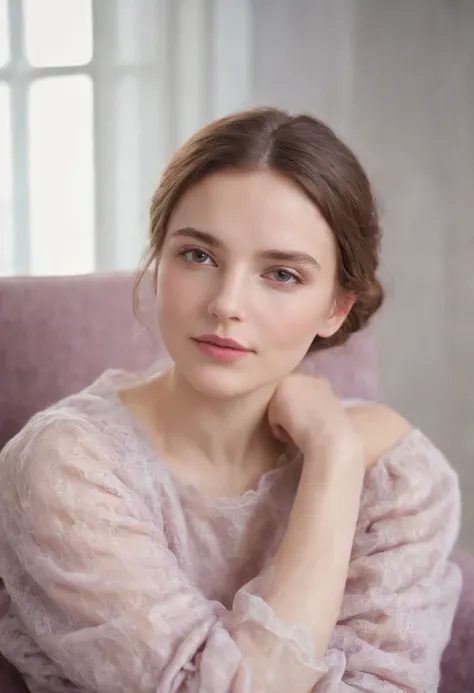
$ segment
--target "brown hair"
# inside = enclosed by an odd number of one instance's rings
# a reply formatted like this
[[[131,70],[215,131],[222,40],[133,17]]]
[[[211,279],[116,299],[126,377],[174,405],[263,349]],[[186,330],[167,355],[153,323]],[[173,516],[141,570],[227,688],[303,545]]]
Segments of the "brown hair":
[[[351,334],[364,327],[383,301],[383,290],[376,274],[379,262],[380,230],[376,205],[368,178],[358,160],[352,152],[327,125],[308,115],[291,116],[287,112],[273,108],[261,108],[231,115],[212,122],[199,131],[176,152],[165,170],[151,203],[149,247],[143,265],[136,278],[134,295],[136,300],[139,285],[161,250],[170,217],[183,193],[207,175],[227,169],[252,170],[263,168],[276,171],[292,180],[308,195],[334,233],[338,255],[338,282],[340,291],[355,294],[356,300],[347,318],[337,333],[330,338],[315,338],[310,351],[343,344]]]

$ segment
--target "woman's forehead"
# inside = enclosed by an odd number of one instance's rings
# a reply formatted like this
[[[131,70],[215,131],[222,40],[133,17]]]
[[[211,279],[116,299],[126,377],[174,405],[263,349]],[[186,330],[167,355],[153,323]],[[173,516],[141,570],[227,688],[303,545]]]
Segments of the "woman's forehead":
[[[331,250],[334,246],[333,234],[315,205],[299,187],[279,174],[266,170],[247,172],[226,171],[209,176],[188,190],[179,201],[170,219],[169,232],[188,227],[210,234],[229,247],[244,243],[259,247],[261,251],[275,248],[308,251],[308,249]],[[298,248],[298,244],[305,247]]]

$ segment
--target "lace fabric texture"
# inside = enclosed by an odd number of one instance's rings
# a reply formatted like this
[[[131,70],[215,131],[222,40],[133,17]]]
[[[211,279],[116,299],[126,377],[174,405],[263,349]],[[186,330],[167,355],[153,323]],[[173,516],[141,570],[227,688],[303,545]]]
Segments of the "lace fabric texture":
[[[139,376],[109,370],[88,388],[36,415],[0,455],[0,575],[4,583],[0,596],[0,651],[21,671],[32,693],[64,693],[74,690],[95,693],[341,693],[346,691],[434,693],[438,687],[440,656],[448,641],[461,586],[460,570],[448,560],[459,530],[460,501],[457,476],[439,450],[419,430],[412,430],[367,473],[344,597],[334,635],[324,658],[314,658],[309,634],[300,625],[281,622],[261,597],[263,583],[271,576],[272,558],[284,533],[299,479],[300,461],[293,457],[262,477],[258,487],[237,498],[205,499],[194,488],[179,481],[159,459],[118,398],[115,389]]]

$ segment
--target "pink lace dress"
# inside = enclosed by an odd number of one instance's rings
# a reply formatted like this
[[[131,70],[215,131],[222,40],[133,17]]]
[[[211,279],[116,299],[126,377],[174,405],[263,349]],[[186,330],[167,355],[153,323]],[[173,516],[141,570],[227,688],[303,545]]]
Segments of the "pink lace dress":
[[[134,376],[109,370],[87,389],[36,415],[0,455],[0,573],[3,583],[0,599],[0,651],[21,671],[33,693],[64,693],[76,690],[92,693],[258,693],[437,691],[440,657],[448,640],[461,583],[459,569],[448,560],[460,526],[458,478],[438,449],[418,430],[413,430],[367,473],[345,592],[337,627],[324,658],[314,658],[309,635],[299,625],[281,622],[258,593],[283,534],[299,480],[300,459],[289,456],[262,478],[257,488],[237,498],[208,499],[177,479],[157,457],[144,434],[120,402],[115,388],[133,381]]]

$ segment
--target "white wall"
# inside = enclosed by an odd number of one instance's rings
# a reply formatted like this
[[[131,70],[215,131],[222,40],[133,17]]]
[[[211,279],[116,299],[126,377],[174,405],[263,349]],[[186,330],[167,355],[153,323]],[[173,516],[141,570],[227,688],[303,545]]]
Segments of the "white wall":
[[[462,543],[474,550],[474,275],[471,268],[474,261],[474,1],[447,2],[442,0],[291,0],[255,0],[254,5],[254,79],[252,101],[256,104],[271,104],[312,113],[326,120],[353,146],[372,177],[381,205],[384,230],[383,276],[387,290],[387,303],[375,327],[381,354],[383,398],[428,433],[447,454],[460,473],[464,498],[464,522]]]

